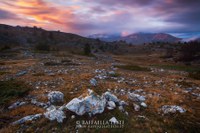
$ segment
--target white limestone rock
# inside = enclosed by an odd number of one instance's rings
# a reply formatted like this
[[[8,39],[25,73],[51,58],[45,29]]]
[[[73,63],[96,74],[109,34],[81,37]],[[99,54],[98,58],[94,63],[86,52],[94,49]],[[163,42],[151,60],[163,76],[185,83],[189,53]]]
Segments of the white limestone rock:
[[[177,112],[184,113],[187,111],[185,109],[179,106],[175,105],[164,105],[164,107],[163,105],[161,109],[164,114],[175,113]]]
[[[48,108],[46,113],[44,113],[44,116],[50,120],[53,121],[53,120],[57,120],[57,122],[61,123],[64,121],[62,120],[66,118],[66,117],[63,111],[59,109],[55,109],[57,108],[54,106],[50,106],[50,108]]]
[[[38,119],[43,115],[41,114],[37,114],[33,115],[30,115],[22,118],[12,123],[14,125],[18,124],[22,124],[28,121],[32,121]]]
[[[10,109],[14,109],[18,107],[26,104],[27,103],[22,101],[18,101],[14,103],[7,108]]]
[[[140,105],[145,108],[147,107],[147,104],[143,102],[140,104]]]
[[[113,101],[109,101],[107,102],[109,107],[113,109],[117,106],[116,105]]]
[[[93,78],[90,80],[90,84],[93,86],[97,86],[97,82],[96,79]]]
[[[48,98],[51,103],[56,103],[63,102],[64,98],[64,94],[62,92],[58,91],[53,91],[48,94]]]
[[[67,109],[73,112],[74,112],[78,115],[84,115],[86,113],[93,115],[100,113],[102,113],[103,112],[106,105],[106,100],[102,95],[101,97],[97,95],[91,94],[93,95],[90,95],[84,98],[75,98],[70,101],[66,106]]]
[[[139,111],[140,110],[140,106],[136,104],[133,104],[134,108],[135,111]]]
[[[132,93],[128,93],[129,100],[130,98],[132,101],[139,102],[144,102],[146,100],[145,96],[142,96],[138,94]]]
[[[106,92],[102,95],[105,96],[106,100],[108,101],[112,101],[116,103],[120,102],[119,101],[119,99],[114,95],[107,91],[108,92]]]

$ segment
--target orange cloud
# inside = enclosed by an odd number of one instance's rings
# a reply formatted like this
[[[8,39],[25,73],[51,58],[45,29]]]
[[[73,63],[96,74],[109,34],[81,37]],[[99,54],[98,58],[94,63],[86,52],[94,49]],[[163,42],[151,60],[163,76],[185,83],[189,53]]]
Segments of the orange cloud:
[[[70,25],[67,23],[75,21],[75,16],[73,15],[73,11],[79,9],[79,6],[68,6],[56,5],[53,3],[47,2],[43,0],[16,0],[14,3],[12,0],[12,2],[8,0],[8,2],[0,2],[0,7],[2,3],[2,5],[3,9],[8,10],[11,12],[16,14],[25,21],[24,24],[25,22],[30,23],[27,25],[39,25],[45,28],[61,29],[66,30],[70,29]],[[57,27],[55,28],[52,27]]]

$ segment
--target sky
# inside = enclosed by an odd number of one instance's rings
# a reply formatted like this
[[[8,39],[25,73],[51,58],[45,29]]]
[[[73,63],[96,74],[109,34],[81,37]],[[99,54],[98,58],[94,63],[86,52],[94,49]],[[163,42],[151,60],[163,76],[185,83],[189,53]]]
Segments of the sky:
[[[59,31],[74,33],[85,36],[93,34],[102,33],[119,33],[124,36],[132,33],[139,32],[147,32],[156,33],[160,32],[171,33],[175,35],[183,36],[190,35],[195,35],[200,33],[200,0],[0,0],[0,23],[5,24],[16,26],[16,25],[25,26],[34,26],[41,27],[48,30],[61,30]]]

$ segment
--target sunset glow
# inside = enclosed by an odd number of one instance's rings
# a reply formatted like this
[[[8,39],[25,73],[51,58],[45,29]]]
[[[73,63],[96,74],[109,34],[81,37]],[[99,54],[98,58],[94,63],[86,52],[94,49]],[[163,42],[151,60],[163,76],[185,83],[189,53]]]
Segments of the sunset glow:
[[[195,32],[199,32],[200,28],[200,11],[199,4],[200,6],[200,1],[194,0],[189,1],[187,0],[152,0],[154,1],[144,0],[100,0],[96,1],[92,0],[56,0],[58,1],[50,0],[7,0],[0,2],[1,9],[0,10],[0,23],[11,25],[32,26],[36,26],[44,28],[50,30],[58,30],[66,32],[70,32],[82,35],[86,35],[98,33],[120,33],[122,34],[136,32],[168,32],[172,33]]]

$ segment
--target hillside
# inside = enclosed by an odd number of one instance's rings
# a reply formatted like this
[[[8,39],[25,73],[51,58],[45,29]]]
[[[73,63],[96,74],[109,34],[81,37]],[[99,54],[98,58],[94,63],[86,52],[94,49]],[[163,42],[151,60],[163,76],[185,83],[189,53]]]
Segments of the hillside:
[[[0,43],[3,44],[18,44],[26,46],[31,46],[35,44],[36,43],[43,42],[47,42],[51,44],[55,44],[74,45],[79,45],[87,43],[91,43],[94,44],[98,42],[93,39],[89,39],[75,34],[70,33],[66,33],[58,31],[48,31],[41,28],[33,27],[23,27],[17,26],[15,27],[7,25],[1,24],[0,25]]]

